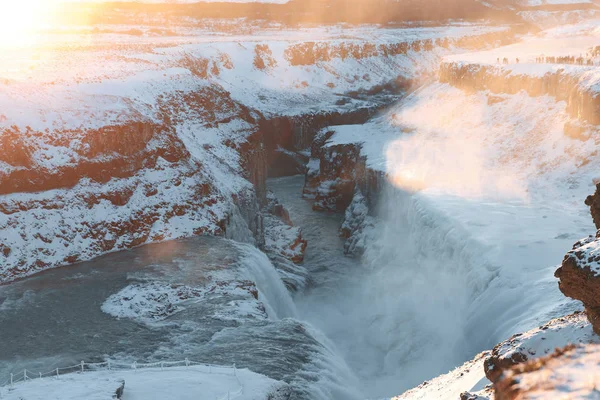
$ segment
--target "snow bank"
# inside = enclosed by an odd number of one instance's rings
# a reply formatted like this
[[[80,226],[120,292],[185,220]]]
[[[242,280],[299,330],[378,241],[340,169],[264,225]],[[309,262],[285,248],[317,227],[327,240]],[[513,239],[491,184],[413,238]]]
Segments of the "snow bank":
[[[503,380],[496,386],[496,398],[500,400],[512,398],[546,398],[550,399],[559,398],[598,398],[597,379],[600,362],[600,345],[590,345],[569,346],[563,349],[557,349],[555,353],[545,358],[516,367],[506,373]]]
[[[185,308],[185,303],[190,301],[199,302],[214,301],[215,297],[227,297],[225,305],[217,310],[214,317],[218,319],[238,321],[249,318],[266,319],[267,317],[264,307],[258,300],[258,292],[254,283],[249,281],[219,281],[204,287],[192,287],[181,285],[169,285],[155,282],[132,284],[117,293],[110,296],[102,306],[103,311],[118,318],[131,318],[147,322],[163,320]]]
[[[394,400],[422,400],[438,400],[459,399],[462,393],[482,390],[485,385],[489,384],[483,372],[483,365],[485,358],[489,356],[489,352],[483,352],[470,361],[445,374],[425,382],[417,387],[408,391],[400,396],[391,398]],[[480,400],[479,398],[471,399],[468,400]],[[481,400],[486,398],[482,395]]]
[[[112,399],[121,383],[125,381],[124,399],[133,400],[163,399],[176,398],[181,400],[202,398],[209,399],[228,399],[228,393],[237,393],[241,390],[241,394],[229,396],[241,400],[263,400],[276,391],[281,384],[277,381],[244,369],[236,369],[237,378],[233,373],[233,369],[209,372],[208,367],[200,366],[170,367],[164,370],[156,369],[142,369],[135,371],[102,371],[70,374],[61,376],[57,379],[53,377],[32,380],[16,384],[13,388],[1,387],[0,393],[5,400],[78,400],[82,399],[97,400],[107,400]]]
[[[497,381],[503,370],[517,364],[549,355],[558,348],[562,348],[568,344],[579,344],[600,343],[600,337],[593,332],[592,326],[584,313],[577,313],[555,319],[539,327],[521,334],[514,335],[509,339],[495,346],[490,356],[485,362],[486,376],[493,381]]]

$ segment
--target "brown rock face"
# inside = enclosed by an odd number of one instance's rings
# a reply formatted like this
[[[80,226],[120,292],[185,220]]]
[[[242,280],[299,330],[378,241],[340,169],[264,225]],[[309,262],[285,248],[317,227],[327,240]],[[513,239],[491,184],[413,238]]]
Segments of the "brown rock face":
[[[590,209],[594,223],[597,229],[600,229],[600,182],[596,187],[596,192],[592,195],[588,196],[585,201],[585,204],[590,207]]]
[[[600,123],[600,99],[593,91],[579,85],[579,78],[567,73],[562,69],[540,76],[513,74],[498,65],[487,65],[444,62],[440,68],[440,81],[470,92],[487,90],[495,94],[514,94],[524,90],[531,96],[549,95],[554,97],[558,100],[567,102],[567,111],[572,117],[594,125]]]
[[[494,347],[492,352],[492,356],[486,359],[484,363],[484,368],[486,376],[491,382],[497,382],[502,375],[503,371],[515,365],[528,361],[527,355],[521,352],[515,352],[508,357],[504,357],[499,354],[499,349],[503,343],[501,343]],[[520,334],[512,336],[510,340],[516,339]]]
[[[535,376],[543,373],[544,369],[552,370],[556,363],[554,360],[565,358],[577,347],[573,345],[570,345],[562,349],[558,349],[551,355],[543,358],[518,365],[503,373],[500,380],[494,384],[495,396],[495,400],[511,400],[531,398],[528,394],[539,390],[550,389],[555,382],[548,381],[544,386],[533,385],[528,387],[523,387],[526,385],[521,385],[523,378],[527,379],[527,374],[532,381],[536,381]]]
[[[596,237],[591,236],[576,243],[571,251],[567,253],[562,264],[554,274],[559,280],[559,287],[563,294],[574,299],[579,300],[583,303],[589,319],[593,326],[596,333],[600,335],[600,325],[599,321],[600,309],[600,240],[597,233]]]

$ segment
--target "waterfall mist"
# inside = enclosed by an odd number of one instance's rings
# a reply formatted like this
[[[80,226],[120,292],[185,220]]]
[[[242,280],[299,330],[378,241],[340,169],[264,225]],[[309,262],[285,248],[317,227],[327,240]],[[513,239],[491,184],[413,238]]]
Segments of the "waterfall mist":
[[[581,146],[565,138],[563,131],[565,116],[560,104],[549,98],[532,100],[521,94],[504,98],[498,103],[490,103],[486,94],[466,94],[447,85],[434,83],[415,92],[397,107],[364,129],[373,129],[373,143],[365,143],[363,151],[384,148],[389,184],[380,195],[376,226],[369,229],[367,250],[360,261],[344,257],[342,240],[335,246],[322,244],[323,229],[308,229],[305,236],[309,243],[306,262],[319,284],[304,297],[296,299],[299,315],[321,330],[330,338],[360,381],[366,398],[394,395],[451,369],[513,334],[533,327],[573,309],[573,304],[561,295],[552,274],[565,252],[589,225],[588,217],[580,212],[581,206],[566,208],[571,196],[564,183],[573,170],[573,162]],[[324,224],[322,215],[296,212],[292,217],[301,227]],[[327,234],[336,235],[340,220],[327,229]],[[284,198],[282,203],[300,207],[294,200]],[[384,146],[374,145],[380,140],[388,143]]]

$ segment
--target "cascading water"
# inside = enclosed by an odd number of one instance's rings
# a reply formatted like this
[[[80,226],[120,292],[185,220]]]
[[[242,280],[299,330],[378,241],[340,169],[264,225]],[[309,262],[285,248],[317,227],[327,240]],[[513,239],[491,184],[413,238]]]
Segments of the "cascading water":
[[[236,244],[241,256],[239,263],[241,267],[246,273],[245,279],[255,282],[259,293],[259,297],[263,302],[267,310],[268,316],[275,319],[290,318],[297,318],[297,312],[296,307],[290,294],[271,262],[265,254],[252,245],[240,244]]]
[[[384,164],[391,183],[379,200],[379,223],[369,232],[366,252],[361,261],[344,258],[342,242],[336,237],[341,217],[313,213],[308,202],[301,200],[291,187],[300,187],[302,178],[273,181],[271,186],[282,203],[290,207],[291,218],[302,228],[309,245],[304,263],[316,284],[305,296],[296,296],[299,315],[324,332],[359,377],[365,397],[392,395],[448,370],[515,333],[531,328],[575,309],[574,303],[561,295],[552,272],[574,241],[594,231],[582,201],[593,189],[589,186],[598,166],[575,167],[578,159],[591,160],[593,148],[564,136],[563,128],[566,120],[564,105],[549,97],[532,99],[522,92],[491,104],[486,93],[466,94],[445,84],[433,83],[415,92],[393,110],[360,127],[360,137],[351,129],[333,140],[340,142],[370,136],[360,151],[376,165]]]
[[[337,215],[320,215],[316,219],[307,201],[290,196],[290,187],[297,178],[285,178],[272,181],[271,187],[285,204],[289,206],[292,219],[304,228],[303,235],[309,242],[305,264],[317,282],[315,287],[306,294],[297,296],[296,300],[300,316],[324,332],[359,378],[363,397],[393,395],[457,364],[470,354],[464,335],[469,300],[477,287],[481,287],[493,277],[493,270],[482,274],[477,285],[467,283],[468,275],[482,260],[475,255],[482,251],[481,246],[475,246],[465,232],[424,210],[423,205],[417,198],[390,187],[384,198],[386,222],[377,227],[377,239],[367,251],[362,262],[344,257],[343,243],[337,235],[340,219]]]

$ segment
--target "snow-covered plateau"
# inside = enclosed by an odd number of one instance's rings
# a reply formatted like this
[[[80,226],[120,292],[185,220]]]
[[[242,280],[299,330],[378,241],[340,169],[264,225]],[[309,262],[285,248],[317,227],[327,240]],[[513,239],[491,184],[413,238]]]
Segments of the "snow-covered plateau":
[[[85,24],[55,26],[0,44],[0,399],[296,399],[477,399],[594,398],[600,339],[600,216],[600,161],[597,136],[600,122],[600,26],[597,2],[589,0],[499,1],[477,2],[478,7],[495,11],[484,20],[426,21],[377,25],[287,23],[259,18],[201,18],[191,12],[201,6],[187,1],[164,4],[87,5],[73,10],[105,10]],[[255,7],[298,7],[299,2],[271,1]]]

